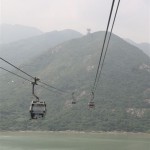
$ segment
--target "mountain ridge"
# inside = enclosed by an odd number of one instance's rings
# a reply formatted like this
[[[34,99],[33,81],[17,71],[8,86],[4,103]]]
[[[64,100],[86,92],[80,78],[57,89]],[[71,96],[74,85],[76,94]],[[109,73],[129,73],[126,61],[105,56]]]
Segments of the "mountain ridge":
[[[38,96],[47,103],[47,114],[45,120],[30,121],[32,122],[27,121],[29,116],[28,114],[28,110],[31,99],[31,85],[27,83],[24,83],[11,75],[0,76],[0,84],[4,86],[0,90],[2,97],[8,98],[6,101],[0,100],[1,104],[0,108],[1,112],[0,130],[50,130],[54,131],[67,130],[90,131],[111,131],[144,132],[149,132],[150,130],[149,124],[150,120],[149,111],[150,113],[150,106],[149,101],[150,97],[149,92],[150,86],[149,82],[150,78],[150,61],[149,57],[136,47],[129,44],[119,37],[113,34],[110,43],[99,83],[95,95],[95,100],[96,107],[93,111],[88,109],[88,103],[90,99],[89,94],[92,86],[96,71],[102,44],[105,32],[98,32],[79,38],[70,40],[51,48],[40,56],[27,63],[29,64],[33,64],[34,68],[26,68],[25,71],[39,78],[47,83],[70,93],[62,95],[50,92],[38,87],[36,88]],[[77,104],[73,106],[71,104],[72,99],[70,94],[75,90],[75,96],[77,100]],[[13,83],[9,82],[13,80]]]
[[[1,45],[0,48],[1,57],[3,57],[16,65],[20,65],[23,63],[27,62],[31,59],[38,56],[39,55],[48,50],[48,48],[51,48],[59,44],[71,39],[80,37],[83,35],[78,32],[74,30],[68,29],[60,31],[54,31],[46,33],[23,40],[23,39],[16,42]]]
[[[150,43],[145,43],[147,42],[141,43],[137,43],[129,39],[125,39],[127,42],[139,48],[140,49],[146,54],[150,57]]]
[[[0,32],[2,33],[0,33],[2,36],[0,38],[1,38],[0,41],[3,41],[0,44],[5,44],[17,41],[23,39],[29,38],[30,37],[39,35],[43,33],[42,31],[34,27],[31,27],[17,24],[13,25],[9,24],[1,24],[0,27],[1,31]]]

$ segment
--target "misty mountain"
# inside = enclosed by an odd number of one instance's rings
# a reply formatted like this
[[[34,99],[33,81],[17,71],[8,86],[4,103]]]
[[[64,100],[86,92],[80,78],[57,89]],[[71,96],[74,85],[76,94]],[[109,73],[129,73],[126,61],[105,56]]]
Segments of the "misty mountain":
[[[148,43],[137,43],[129,39],[125,39],[126,41],[135,46],[142,50],[144,50],[142,51],[150,57],[150,44]]]
[[[142,49],[150,58],[150,44],[148,43],[141,43],[139,44],[138,44],[140,49]]]
[[[16,25],[5,24],[1,24],[0,27],[0,44],[4,44],[14,42],[19,40],[28,38],[30,37],[39,35],[43,33],[42,31],[34,27],[30,27],[16,24]]]
[[[69,29],[65,29],[67,30],[58,31],[54,31],[42,34],[38,36],[35,36],[30,38],[7,44],[5,44],[1,45],[0,49],[0,56],[8,60],[17,65],[28,62],[31,59],[38,56],[49,49],[59,44],[72,39],[77,38],[82,36],[82,34],[76,31]]]
[[[47,114],[45,120],[33,121],[29,121],[29,112],[28,112],[30,103],[33,98],[31,98],[31,84],[23,81],[10,74],[6,74],[5,76],[0,76],[0,85],[4,85],[0,90],[1,95],[0,104],[1,117],[0,128],[2,130],[78,130],[91,131],[95,130],[102,131],[116,131],[148,132],[150,129],[150,115],[149,117],[150,109],[150,97],[149,93],[150,89],[150,58],[136,47],[129,44],[119,37],[113,34],[110,43],[99,83],[95,95],[95,103],[96,107],[93,111],[88,109],[88,103],[90,99],[90,91],[93,84],[100,55],[103,40],[105,32],[98,32],[79,38],[70,40],[58,45],[27,63],[26,65],[32,64],[35,68],[26,68],[25,71],[39,78],[46,83],[61,89],[68,93],[61,94],[49,91],[40,87],[36,87],[36,92],[40,99],[45,100],[47,104]],[[72,99],[71,94],[74,90],[77,101],[77,104],[72,106],[71,103]]]

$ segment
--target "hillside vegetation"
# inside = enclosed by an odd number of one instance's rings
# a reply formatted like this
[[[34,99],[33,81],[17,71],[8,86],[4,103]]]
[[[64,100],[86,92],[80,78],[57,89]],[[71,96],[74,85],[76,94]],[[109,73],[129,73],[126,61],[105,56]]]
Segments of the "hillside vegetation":
[[[112,36],[101,77],[95,96],[95,100],[96,108],[93,110],[89,110],[87,105],[89,100],[89,93],[94,81],[102,44],[104,36],[104,32],[98,32],[76,39],[75,39],[56,46],[28,63],[26,65],[31,64],[35,67],[31,69],[29,66],[25,71],[56,87],[57,87],[69,93],[61,95],[51,92],[39,87],[35,88],[37,93],[41,99],[46,101],[48,111],[45,119],[43,120],[29,121],[29,113],[28,111],[31,100],[33,99],[31,93],[31,85],[9,74],[0,77],[0,85],[3,85],[0,91],[1,95],[0,104],[0,112],[1,116],[0,129],[3,130],[79,130],[90,131],[95,130],[111,131],[118,130],[116,131],[148,132],[150,131],[150,85],[150,58],[137,48],[126,42],[117,36],[115,35]],[[76,105],[71,106],[71,93],[75,90],[75,95],[78,101]]]

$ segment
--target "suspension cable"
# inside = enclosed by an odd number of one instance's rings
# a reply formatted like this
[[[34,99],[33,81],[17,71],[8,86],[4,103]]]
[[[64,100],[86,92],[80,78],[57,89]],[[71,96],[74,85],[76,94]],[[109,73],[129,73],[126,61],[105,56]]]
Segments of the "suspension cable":
[[[6,69],[2,67],[0,67],[0,69],[4,70],[18,77],[27,81],[31,83],[32,81],[29,80],[17,74]]]
[[[95,87],[97,80],[100,67],[101,62],[104,49],[104,47],[106,40],[107,35],[110,22],[113,9],[115,1],[116,0],[113,0],[112,3],[110,12],[108,21],[106,30],[104,39],[102,48],[99,61],[98,64],[96,75],[94,82],[93,89],[92,87],[92,92],[96,91],[95,90]]]
[[[67,92],[60,89],[59,89],[47,84],[48,83],[45,83],[39,80],[39,82],[49,87],[59,91],[59,92],[66,93],[67,93]]]
[[[25,74],[30,77],[34,79],[35,78],[24,71],[14,65],[1,57],[0,58],[0,59],[13,67]]]
[[[98,83],[100,79],[102,70],[104,63],[104,62],[108,48],[110,41],[110,37],[111,39],[112,32],[116,18],[119,6],[120,2],[120,0],[118,0],[118,2],[115,14],[112,25],[111,30],[109,36],[109,37],[106,48],[104,55],[104,56],[101,67],[100,71],[97,82],[95,87],[95,91],[98,85]]]
[[[13,72],[6,69],[2,67],[0,67],[0,69],[4,70],[5,71],[18,77],[22,79],[31,83],[32,83],[32,81],[25,78]],[[58,91],[54,91],[47,88],[41,85],[37,84],[37,86],[39,86],[47,90],[58,94],[63,94]]]
[[[9,62],[5,59],[1,57],[0,58],[0,59],[13,67],[18,70],[25,74],[33,79],[34,79],[36,78],[26,72],[17,67],[11,63]],[[39,80],[39,82],[49,87],[61,92],[66,93],[68,93],[64,91],[55,87],[48,84]]]
[[[39,84],[37,85],[49,91],[54,92],[57,94],[64,94],[59,92],[60,91],[56,91],[50,90],[50,89],[43,86],[44,85],[39,85]]]

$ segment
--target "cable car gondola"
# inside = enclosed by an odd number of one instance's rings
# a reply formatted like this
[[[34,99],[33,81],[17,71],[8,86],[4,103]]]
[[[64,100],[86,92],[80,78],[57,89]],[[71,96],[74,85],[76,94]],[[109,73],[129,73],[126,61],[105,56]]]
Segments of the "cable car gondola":
[[[74,96],[75,93],[73,91],[72,96],[72,104],[76,104],[76,100]]]
[[[94,97],[94,92],[91,92],[91,99],[88,104],[89,109],[94,108],[95,108]]]
[[[90,101],[88,104],[89,108],[95,108],[95,104],[94,101]]]
[[[46,103],[43,101],[32,101],[31,104],[30,109],[31,119],[33,119],[44,118],[46,114]]]
[[[32,92],[33,96],[37,99],[33,101],[32,100],[29,111],[31,116],[31,120],[32,119],[44,118],[46,114],[46,105],[45,101],[40,101],[38,96],[36,94],[35,96],[34,89],[35,85],[37,85],[37,81],[39,81],[39,79],[35,77],[34,83],[33,81],[32,84]]]
[[[76,104],[76,102],[74,101],[72,101],[72,104]]]

